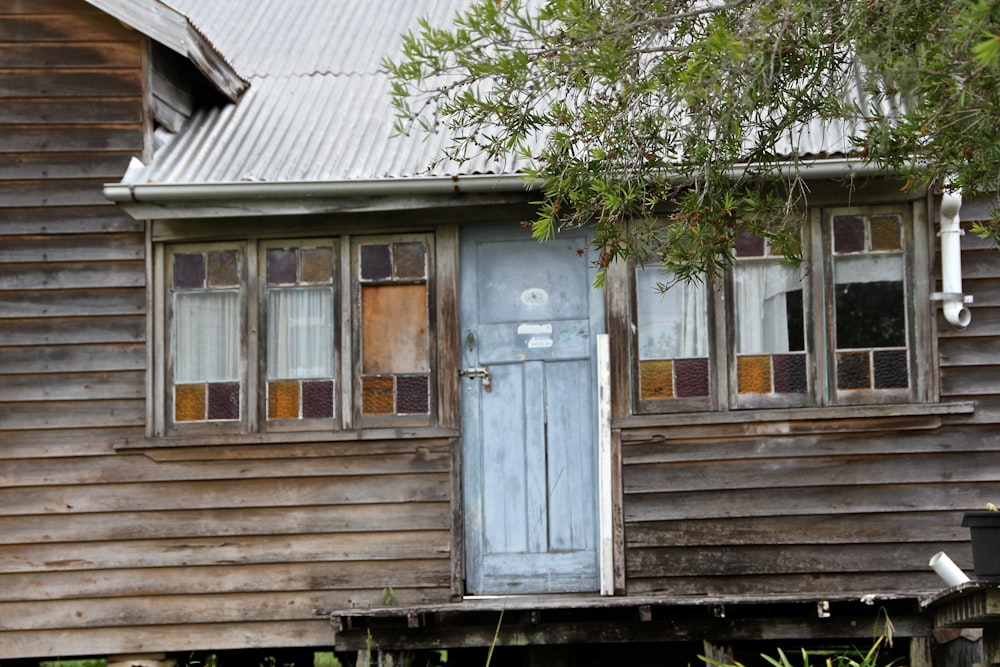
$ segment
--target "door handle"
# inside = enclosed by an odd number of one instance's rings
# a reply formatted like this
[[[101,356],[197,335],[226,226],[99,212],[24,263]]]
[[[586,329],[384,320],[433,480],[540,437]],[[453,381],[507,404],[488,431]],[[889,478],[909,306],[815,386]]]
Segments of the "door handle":
[[[482,386],[487,392],[491,392],[492,388],[491,374],[488,365],[484,365],[479,367],[471,367],[458,370],[461,377],[467,377],[471,378],[478,377],[482,378]]]

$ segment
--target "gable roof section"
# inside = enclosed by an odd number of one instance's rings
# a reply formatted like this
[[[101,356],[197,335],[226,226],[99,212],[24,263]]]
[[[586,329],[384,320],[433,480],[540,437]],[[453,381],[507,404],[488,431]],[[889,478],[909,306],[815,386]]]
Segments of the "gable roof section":
[[[219,51],[195,26],[186,16],[160,0],[85,0],[90,4],[188,59],[208,78],[217,89],[231,101],[236,101],[249,85],[236,71]]]

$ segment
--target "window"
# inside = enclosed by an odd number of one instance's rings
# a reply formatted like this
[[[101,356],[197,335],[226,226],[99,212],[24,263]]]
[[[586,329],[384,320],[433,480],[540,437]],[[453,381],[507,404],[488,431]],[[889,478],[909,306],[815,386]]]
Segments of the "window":
[[[737,238],[733,266],[726,276],[712,283],[673,283],[655,267],[635,269],[634,388],[637,412],[772,408],[926,401],[927,384],[917,349],[927,341],[916,322],[929,318],[927,309],[919,307],[924,288],[911,277],[927,270],[926,254],[914,240],[912,217],[907,208],[872,207],[818,211],[804,228],[805,262],[795,266],[774,255],[763,239],[747,234]]]
[[[254,239],[233,243],[167,245],[162,248],[164,358],[157,424],[161,433],[241,433],[300,430],[330,430],[368,426],[429,425],[435,412],[433,373],[432,245],[429,235],[281,240]]]

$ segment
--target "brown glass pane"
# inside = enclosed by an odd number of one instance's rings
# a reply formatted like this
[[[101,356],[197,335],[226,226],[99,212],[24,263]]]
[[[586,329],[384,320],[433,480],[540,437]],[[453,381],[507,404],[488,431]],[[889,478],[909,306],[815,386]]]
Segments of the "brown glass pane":
[[[175,385],[175,422],[202,421],[206,420],[206,393],[204,384]]]
[[[267,250],[266,257],[267,268],[266,273],[268,284],[295,284],[297,280],[297,254],[295,249],[272,248]]]
[[[865,229],[864,218],[859,216],[834,216],[833,221],[834,245],[834,252],[840,254],[861,252],[865,251]]]
[[[174,254],[173,259],[173,289],[196,289],[205,287],[205,261],[203,253],[195,254]]]
[[[239,275],[238,252],[234,249],[224,251],[213,251],[208,254],[208,287],[230,287],[239,285]]]
[[[333,277],[333,253],[331,247],[322,247],[318,248],[301,249],[301,283],[314,283],[329,284]]]
[[[424,278],[426,274],[426,252],[424,243],[420,242],[398,243],[393,245],[394,267],[394,276],[398,279],[417,279]]]
[[[762,394],[771,392],[771,360],[769,355],[739,356],[737,360],[738,388],[739,393],[753,393]]]
[[[396,378],[396,413],[401,414],[429,414],[429,376],[401,376]]]
[[[837,353],[837,385],[839,389],[867,389],[871,388],[869,365],[869,352],[854,352],[850,353]]]
[[[873,354],[874,378],[874,385],[876,389],[906,388],[909,386],[908,379],[908,367],[907,354],[905,350],[875,350]]]
[[[391,278],[392,274],[392,265],[390,247],[389,245],[364,245],[360,247],[361,275],[361,280],[382,280]]]
[[[429,372],[427,288],[425,284],[393,284],[376,286],[363,286],[362,291],[362,366],[364,374],[390,374],[424,372]]]
[[[775,393],[803,393],[807,391],[806,358],[804,354],[790,354],[788,355],[774,355],[772,359],[774,386]]]
[[[737,235],[735,246],[735,253],[737,257],[763,257],[765,248],[764,239],[757,235],[750,232],[741,230]]]
[[[240,383],[210,383],[208,387],[208,420],[238,420],[240,416]]]
[[[333,406],[333,381],[308,381],[302,383],[302,417],[306,419],[328,419],[334,417]]]
[[[902,246],[901,232],[902,224],[900,216],[896,215],[871,216],[869,220],[871,235],[871,242],[872,250],[884,251],[901,250]]]
[[[640,385],[639,392],[642,400],[670,399],[674,397],[673,386],[673,364],[671,360],[651,360],[647,361],[640,361],[639,365]]]
[[[395,413],[394,402],[394,383],[392,377],[363,377],[362,382],[362,412],[366,414],[391,414]]]
[[[295,381],[268,382],[268,400],[267,405],[268,419],[299,419],[300,391],[299,382]]]
[[[704,357],[694,359],[679,359],[674,361],[676,394],[678,398],[691,397],[705,397],[709,395],[708,360]]]

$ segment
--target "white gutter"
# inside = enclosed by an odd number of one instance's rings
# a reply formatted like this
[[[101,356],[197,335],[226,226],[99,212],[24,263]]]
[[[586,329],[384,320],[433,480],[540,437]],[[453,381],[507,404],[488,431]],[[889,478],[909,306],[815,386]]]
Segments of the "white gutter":
[[[278,199],[316,199],[346,197],[405,195],[433,195],[524,191],[540,189],[544,183],[540,180],[527,180],[522,174],[500,174],[496,175],[479,175],[370,179],[363,180],[277,182],[255,181],[220,183],[138,183],[125,181],[104,186],[104,194],[110,200],[119,203],[157,203]],[[777,175],[811,178],[848,178],[877,175],[882,172],[874,165],[850,158],[834,158],[795,163],[783,163],[777,166]],[[739,175],[747,171],[747,165],[736,165],[731,171],[733,175]]]
[[[951,326],[958,330],[965,330],[971,322],[971,312],[965,305],[973,302],[972,295],[963,295],[960,240],[964,232],[960,225],[960,211],[962,203],[961,190],[952,192],[947,191],[943,193],[940,208],[940,231],[942,283],[942,292],[932,294],[931,299],[943,301],[943,314]]]

